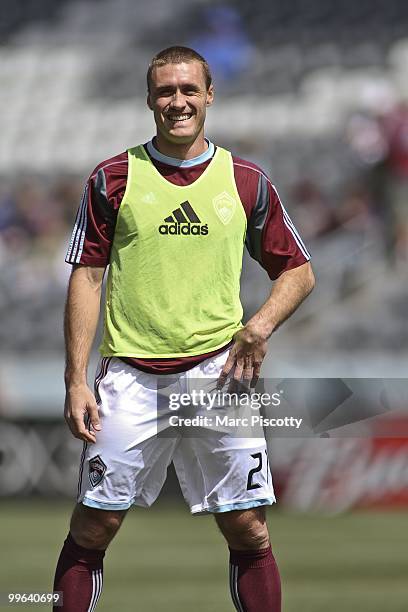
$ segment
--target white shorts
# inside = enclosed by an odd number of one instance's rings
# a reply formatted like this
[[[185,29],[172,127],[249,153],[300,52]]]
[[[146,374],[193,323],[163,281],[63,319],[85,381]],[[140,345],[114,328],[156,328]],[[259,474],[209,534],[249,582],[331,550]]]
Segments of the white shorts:
[[[96,444],[84,444],[81,458],[77,500],[88,506],[108,510],[124,510],[133,505],[148,507],[156,500],[165,481],[169,464],[173,461],[183,495],[192,513],[219,512],[251,508],[275,503],[275,498],[264,437],[242,438],[220,431],[212,431],[203,436],[184,435],[182,429],[166,437],[162,436],[160,423],[168,423],[169,415],[158,414],[158,380],[171,379],[171,388],[180,393],[188,392],[191,379],[216,379],[229,354],[227,350],[215,357],[206,360],[187,371],[167,377],[142,372],[117,358],[101,358],[95,382],[95,393],[99,406],[102,430],[96,433]]]

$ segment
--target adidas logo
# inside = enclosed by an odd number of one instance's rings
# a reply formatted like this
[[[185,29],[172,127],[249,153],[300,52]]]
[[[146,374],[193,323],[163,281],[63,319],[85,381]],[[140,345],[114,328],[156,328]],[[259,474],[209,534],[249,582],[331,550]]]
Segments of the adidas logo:
[[[172,214],[164,219],[164,223],[159,226],[159,233],[163,235],[208,235],[208,225],[202,223],[189,202],[185,201],[180,206],[180,207],[172,211]]]

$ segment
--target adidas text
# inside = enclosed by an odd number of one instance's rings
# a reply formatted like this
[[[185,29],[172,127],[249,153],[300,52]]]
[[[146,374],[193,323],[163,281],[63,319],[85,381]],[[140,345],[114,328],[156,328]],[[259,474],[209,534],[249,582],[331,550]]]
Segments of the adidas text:
[[[181,224],[177,223],[173,223],[171,224],[163,224],[159,226],[159,233],[163,235],[208,235],[208,224],[189,224],[185,223]]]

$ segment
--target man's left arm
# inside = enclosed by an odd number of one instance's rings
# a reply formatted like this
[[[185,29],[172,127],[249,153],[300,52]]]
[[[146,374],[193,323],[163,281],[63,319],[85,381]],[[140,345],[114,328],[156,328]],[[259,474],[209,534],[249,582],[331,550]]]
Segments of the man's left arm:
[[[261,365],[267,352],[267,342],[272,333],[287,319],[291,316],[302,302],[311,292],[315,285],[315,279],[310,262],[305,263],[282,273],[273,286],[270,296],[260,309],[234,337],[234,343],[219,378],[219,387],[223,386],[230,372],[234,370],[233,379],[239,382],[242,378],[246,382],[251,381],[251,385],[255,386],[260,374]]]

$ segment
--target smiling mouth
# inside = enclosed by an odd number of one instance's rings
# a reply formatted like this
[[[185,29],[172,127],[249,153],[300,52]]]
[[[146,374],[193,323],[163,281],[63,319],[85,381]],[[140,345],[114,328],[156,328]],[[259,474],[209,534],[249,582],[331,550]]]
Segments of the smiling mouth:
[[[186,121],[192,117],[192,114],[169,114],[166,118],[173,122],[182,122]]]

